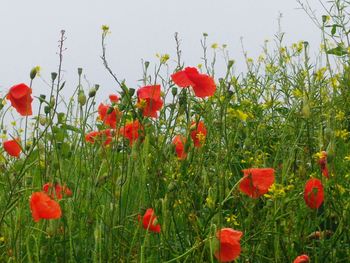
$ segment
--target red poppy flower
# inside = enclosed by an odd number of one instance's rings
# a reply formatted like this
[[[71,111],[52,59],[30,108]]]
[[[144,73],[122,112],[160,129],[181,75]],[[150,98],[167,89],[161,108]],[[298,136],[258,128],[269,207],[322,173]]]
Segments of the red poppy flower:
[[[144,229],[149,230],[149,231],[159,233],[161,230],[160,224],[157,224],[157,217],[156,217],[153,209],[152,208],[148,208],[150,209],[147,209],[142,219],[142,224]],[[141,220],[140,216],[139,218],[139,222]]]
[[[193,67],[186,67],[185,69],[176,73],[171,75],[171,77],[174,83],[180,87],[184,88],[190,86],[192,87],[196,96],[201,98],[213,96],[216,90],[216,86],[214,80],[211,76],[204,74],[199,73],[197,69]]]
[[[161,93],[160,89],[161,89],[160,85],[154,85],[152,86],[145,86],[139,89],[138,88],[137,94],[138,100],[138,104],[137,106],[143,110],[143,116],[157,118],[158,114],[157,113],[162,107],[163,106],[163,102],[161,98]]]
[[[234,230],[230,228],[223,228],[216,233],[216,236],[219,242],[219,247],[214,253],[215,256],[219,262],[229,262],[234,260],[239,257],[241,251],[240,240],[240,239],[243,234],[241,231]]]
[[[10,140],[3,142],[3,146],[6,152],[10,155],[14,157],[19,157],[22,150],[19,144],[19,139],[15,140]]]
[[[271,168],[249,168],[251,169],[246,169],[242,170],[244,174],[244,176],[240,183],[240,191],[253,198],[257,198],[267,193],[269,188],[274,182],[275,178],[274,179],[274,174],[275,170]]]
[[[198,122],[198,126],[196,122],[192,122],[191,128],[191,132],[190,134],[193,141],[195,147],[199,147],[203,146],[206,138],[207,132],[206,128],[203,121],[199,121],[201,122]]]
[[[37,222],[41,219],[56,219],[60,218],[62,214],[60,206],[57,202],[51,199],[46,193],[42,192],[36,192],[31,195],[30,202],[30,206],[32,214],[32,216],[35,222]]]
[[[9,92],[6,99],[10,100],[12,106],[16,109],[19,114],[23,116],[27,116],[32,115],[32,106],[31,104],[33,100],[32,96],[31,98],[32,89],[27,86],[26,84],[22,83],[21,83],[10,88]]]
[[[102,142],[104,139],[103,145],[106,146],[112,142],[112,133],[110,129],[105,129],[107,130],[99,131],[93,131],[85,135],[85,141],[93,144],[97,141],[98,141]]]
[[[319,160],[318,159],[319,166],[320,164],[321,171],[324,177],[325,176],[328,180],[329,176],[329,173],[327,165],[327,153],[326,151],[322,151],[321,154],[321,156]]]
[[[138,140],[138,139],[141,134],[139,133],[143,133],[143,128],[141,124],[140,124],[138,120],[135,121],[127,124],[125,126],[120,129],[120,134],[124,137],[128,139],[129,141],[130,146],[132,146],[133,143]]]
[[[185,151],[186,138],[184,136],[180,135],[176,135],[174,138],[172,143],[175,145],[175,149],[178,159],[182,160],[186,159],[187,155],[187,153]]]
[[[98,108],[98,113],[100,118],[103,122],[106,125],[112,128],[116,128],[116,125],[119,121],[121,117],[122,113],[115,107],[101,103]]]
[[[63,196],[63,194],[67,196],[72,196],[72,192],[66,185],[62,186],[60,184],[56,183],[54,188],[52,183],[47,183],[43,185],[43,190],[46,194],[50,194],[51,192],[51,198],[55,198],[55,197],[59,200],[61,200]]]
[[[304,254],[302,255],[301,255],[295,258],[296,259],[292,262],[295,263],[308,263],[309,261],[309,256]]]
[[[306,203],[310,208],[315,209],[319,208],[323,202],[324,198],[324,189],[322,183],[319,179],[313,178],[307,181],[305,186],[304,195],[304,199]]]
[[[112,103],[117,103],[119,100],[119,96],[115,94],[111,94],[110,96],[109,94],[109,98],[111,102]]]

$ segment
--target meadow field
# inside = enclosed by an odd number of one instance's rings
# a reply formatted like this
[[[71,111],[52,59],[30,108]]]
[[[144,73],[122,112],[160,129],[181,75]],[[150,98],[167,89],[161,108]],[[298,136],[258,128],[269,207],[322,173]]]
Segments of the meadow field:
[[[175,34],[174,46],[177,55],[159,54],[157,63],[144,62],[138,87],[132,87],[110,66],[107,46],[110,29],[106,24],[101,30],[101,62],[117,86],[113,94],[104,93],[104,87],[84,81],[84,69],[78,68],[76,86],[67,86],[62,76],[66,36],[64,30],[60,31],[57,71],[43,77],[38,66],[28,69],[28,83],[14,83],[0,100],[1,135],[0,160],[0,262],[258,262],[293,263],[312,262],[350,262],[350,71],[349,10],[347,1],[333,1],[332,7],[320,19],[312,18],[322,35],[318,56],[310,54],[308,41],[299,41],[285,46],[282,32],[278,32],[273,40],[264,42],[260,57],[251,58],[244,52],[247,71],[237,72],[235,60],[229,56],[226,45],[216,43],[204,32],[201,40],[203,55],[196,66],[183,63],[180,35]],[[50,87],[45,94],[38,94],[35,87],[40,78],[46,79]],[[71,90],[71,98],[62,95],[65,90]],[[217,68],[219,60],[224,67]],[[99,100],[97,94],[105,99]]]

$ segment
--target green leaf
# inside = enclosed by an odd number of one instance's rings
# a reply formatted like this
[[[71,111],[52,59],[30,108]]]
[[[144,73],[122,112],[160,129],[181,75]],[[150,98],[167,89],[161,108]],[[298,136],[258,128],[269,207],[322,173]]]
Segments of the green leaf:
[[[331,31],[332,36],[334,36],[336,32],[336,25],[333,25]]]
[[[337,47],[326,51],[327,55],[328,54],[339,56],[343,56],[349,53],[347,51],[343,46],[339,45]]]

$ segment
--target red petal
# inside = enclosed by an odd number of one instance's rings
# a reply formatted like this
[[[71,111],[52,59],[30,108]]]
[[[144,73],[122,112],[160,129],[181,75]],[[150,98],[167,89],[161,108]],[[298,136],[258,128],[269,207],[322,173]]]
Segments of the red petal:
[[[10,95],[11,93],[11,97],[17,100],[22,98],[28,94],[31,94],[32,92],[31,88],[29,88],[26,84],[22,83],[21,84],[15,85],[14,86],[10,88],[9,93]]]
[[[171,75],[171,77],[174,83],[180,87],[183,87],[194,86],[194,84],[188,77],[185,71],[186,70],[181,70],[183,71],[179,71],[176,73]]]
[[[5,150],[10,156],[17,157],[17,158],[19,157],[21,152],[21,148],[18,142],[19,141],[13,140],[8,140],[10,141],[5,141],[3,144],[3,146]]]

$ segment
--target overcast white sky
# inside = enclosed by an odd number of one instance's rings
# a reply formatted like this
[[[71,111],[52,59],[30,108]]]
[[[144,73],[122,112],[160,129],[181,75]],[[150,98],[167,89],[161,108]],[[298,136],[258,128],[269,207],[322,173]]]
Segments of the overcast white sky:
[[[142,77],[141,59],[155,61],[155,53],[168,53],[174,57],[175,51],[174,32],[179,32],[182,42],[183,58],[187,66],[201,64],[201,55],[200,40],[204,31],[209,35],[208,43],[227,44],[231,57],[239,61],[242,57],[240,37],[244,38],[245,48],[252,57],[257,57],[266,38],[272,40],[278,28],[277,18],[280,12],[283,14],[282,29],[286,34],[286,44],[307,39],[313,48],[318,48],[320,33],[302,10],[296,10],[299,6],[296,0],[180,0],[173,1],[163,0],[130,0],[126,1],[112,0],[30,0],[0,0],[0,30],[1,34],[0,55],[0,91],[3,96],[12,85],[22,82],[28,83],[30,69],[36,65],[42,66],[42,76],[49,81],[51,72],[57,70],[58,58],[56,54],[60,29],[65,29],[67,36],[63,67],[65,71],[64,77],[67,81],[66,90],[75,88],[77,83],[77,67],[83,67],[88,79],[93,83],[101,84],[100,98],[105,97],[111,92],[115,91],[116,85],[104,69],[100,60],[101,50],[100,44],[101,36],[101,25],[106,24],[110,26],[112,32],[108,40],[108,50],[110,65],[121,79],[126,79],[129,86],[137,87],[137,80]],[[34,94],[48,93],[47,86],[40,80],[34,84]],[[308,0],[313,8],[318,10],[319,17],[323,14],[318,0]],[[244,70],[243,65],[238,63],[237,72]]]

